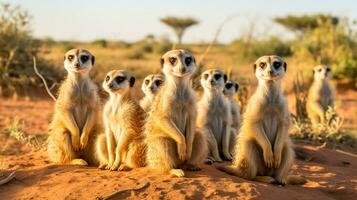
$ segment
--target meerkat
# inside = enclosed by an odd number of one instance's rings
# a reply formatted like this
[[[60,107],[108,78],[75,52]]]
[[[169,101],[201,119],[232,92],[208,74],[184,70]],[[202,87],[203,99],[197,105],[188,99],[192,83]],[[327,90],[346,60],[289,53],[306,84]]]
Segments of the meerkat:
[[[332,89],[328,82],[331,75],[331,70],[329,66],[323,65],[318,65],[313,69],[314,75],[314,80],[309,90],[307,104],[307,112],[310,119],[313,124],[320,123],[325,121],[325,114],[329,107],[334,108],[334,98]]]
[[[143,130],[146,113],[134,99],[131,95],[131,89],[135,83],[135,78],[126,71],[122,70],[112,70],[107,75],[102,85],[104,89],[110,96],[108,101],[106,102],[103,113],[103,121],[105,128],[105,136],[101,136],[97,145],[97,151],[99,162],[99,169],[123,170],[146,166],[146,146],[144,143],[144,135]]]
[[[255,92],[249,101],[245,113],[241,129],[238,138],[233,162],[231,166],[222,166],[218,168],[231,174],[247,179],[260,181],[279,184],[283,185],[287,183],[288,172],[294,160],[294,153],[290,139],[288,135],[288,131],[290,124],[290,116],[287,101],[281,89],[281,82],[286,72],[287,65],[281,57],[275,56],[263,56],[258,59],[254,65],[255,74],[258,80],[258,86]]]
[[[231,160],[232,158],[231,154],[229,149],[231,140],[230,139],[231,115],[229,102],[225,98],[222,92],[226,81],[227,81],[227,77],[221,70],[215,69],[211,69],[204,71],[201,75],[200,81],[204,91],[203,95],[198,103],[198,108],[197,127],[203,129],[207,135],[207,141],[209,153],[208,158],[208,162],[222,162],[221,157],[227,160]]]
[[[200,130],[195,128],[197,114],[196,105],[196,98],[193,90],[190,85],[190,79],[196,68],[195,60],[192,54],[185,50],[172,50],[161,56],[161,65],[165,80],[162,86],[154,100],[146,122],[145,131],[147,148],[147,162],[149,167],[158,171],[180,177],[184,176],[184,170],[200,170],[200,165],[206,157],[207,148],[205,136]]]
[[[149,111],[152,103],[160,87],[163,83],[164,79],[164,76],[160,74],[151,74],[144,78],[141,88],[145,95],[140,101],[140,106],[147,112]]]
[[[65,54],[64,61],[64,67],[68,73],[67,77],[60,87],[58,97],[55,104],[55,109],[53,119],[50,128],[50,133],[48,141],[48,154],[49,160],[55,163],[84,165],[91,164],[96,164],[96,159],[94,155],[95,145],[95,141],[97,134],[101,131],[100,125],[98,122],[100,118],[99,113],[100,102],[97,93],[97,87],[90,79],[89,74],[94,64],[95,58],[88,50],[80,49],[72,49]]]
[[[225,96],[230,105],[232,123],[231,121],[231,129],[230,140],[235,142],[231,142],[230,145],[230,151],[232,155],[233,153],[236,139],[240,126],[240,110],[238,105],[235,101],[234,99],[234,95],[238,92],[239,88],[239,84],[232,80],[228,80],[225,84],[225,86],[223,92],[223,93]]]

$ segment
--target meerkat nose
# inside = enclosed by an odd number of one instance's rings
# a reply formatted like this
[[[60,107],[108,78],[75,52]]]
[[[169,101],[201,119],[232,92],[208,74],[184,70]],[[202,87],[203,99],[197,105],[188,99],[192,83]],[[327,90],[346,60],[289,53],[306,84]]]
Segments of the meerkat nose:
[[[109,88],[113,88],[114,87],[113,83],[110,83],[109,86]]]
[[[79,63],[77,62],[73,65],[77,68],[80,67]]]

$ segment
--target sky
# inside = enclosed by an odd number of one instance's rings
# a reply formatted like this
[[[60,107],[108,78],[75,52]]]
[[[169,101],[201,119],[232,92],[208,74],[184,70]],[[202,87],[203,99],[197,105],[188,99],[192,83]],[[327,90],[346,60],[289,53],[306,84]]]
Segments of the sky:
[[[172,30],[158,20],[166,16],[192,17],[200,21],[199,25],[190,28],[183,37],[183,42],[194,42],[211,41],[221,23],[228,18],[232,17],[224,26],[218,38],[220,42],[227,43],[252,31],[255,37],[266,37],[272,35],[284,38],[292,37],[284,28],[271,22],[273,18],[279,16],[324,13],[357,19],[357,0],[233,0],[165,0],[94,0],[0,0],[0,1],[20,6],[29,12],[32,17],[31,28],[35,37],[42,38],[48,37],[58,40],[69,40],[88,41],[105,38],[111,40],[138,41],[150,33],[158,37],[168,37],[173,40],[177,39]]]

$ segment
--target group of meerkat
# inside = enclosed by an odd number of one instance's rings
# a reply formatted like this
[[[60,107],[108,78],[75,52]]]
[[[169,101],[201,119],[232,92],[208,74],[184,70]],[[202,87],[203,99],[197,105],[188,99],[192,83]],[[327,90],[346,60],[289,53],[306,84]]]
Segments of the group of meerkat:
[[[293,183],[294,177],[287,175],[294,160],[294,152],[288,134],[290,119],[287,103],[280,86],[288,65],[279,56],[263,56],[254,63],[254,71],[259,83],[256,91],[249,101],[240,127],[240,110],[233,97],[240,86],[234,81],[229,79],[220,69],[210,69],[202,73],[200,79],[204,92],[198,102],[190,81],[196,69],[195,57],[187,50],[171,50],[161,57],[162,74],[153,74],[146,77],[141,87],[146,96],[138,102],[131,94],[136,79],[126,70],[112,70],[106,76],[102,84],[104,90],[110,95],[102,111],[96,85],[89,79],[89,72],[93,67],[95,58],[89,51],[82,49],[72,49],[65,54],[64,66],[68,73],[67,77],[60,87],[48,141],[48,156],[51,162],[62,164],[95,165],[101,169],[116,170],[126,170],[139,167],[147,167],[179,177],[184,176],[184,170],[198,171],[203,162],[209,163],[234,160],[230,166],[217,166],[218,169],[243,178],[278,184]],[[315,87],[325,91],[327,87],[320,74],[321,70],[327,75],[328,68],[320,66],[315,72],[315,79],[319,80]],[[318,108],[326,111],[324,106],[316,106],[322,93],[315,94],[311,107],[320,117]]]

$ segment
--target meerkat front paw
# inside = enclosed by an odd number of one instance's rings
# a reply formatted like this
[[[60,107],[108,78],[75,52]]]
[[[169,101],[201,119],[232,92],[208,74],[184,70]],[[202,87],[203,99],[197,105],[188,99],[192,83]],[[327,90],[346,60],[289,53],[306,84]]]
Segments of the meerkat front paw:
[[[224,156],[224,159],[228,161],[231,161],[232,159],[232,155],[228,152],[223,152]]]
[[[180,144],[177,145],[178,156],[181,161],[185,161],[186,159],[186,144],[184,143]]]
[[[80,138],[77,136],[72,136],[71,139],[72,146],[74,151],[79,151],[80,149]]]
[[[264,161],[266,165],[268,168],[272,168],[273,166],[274,161],[274,157],[271,149],[269,148],[267,148],[267,149],[263,151],[263,153]]]
[[[281,155],[282,151],[276,148],[274,152],[274,167],[277,168],[280,166],[281,162]]]
[[[87,134],[83,134],[81,138],[80,139],[80,150],[82,150],[87,146],[88,140],[89,139],[87,135],[86,137]]]

